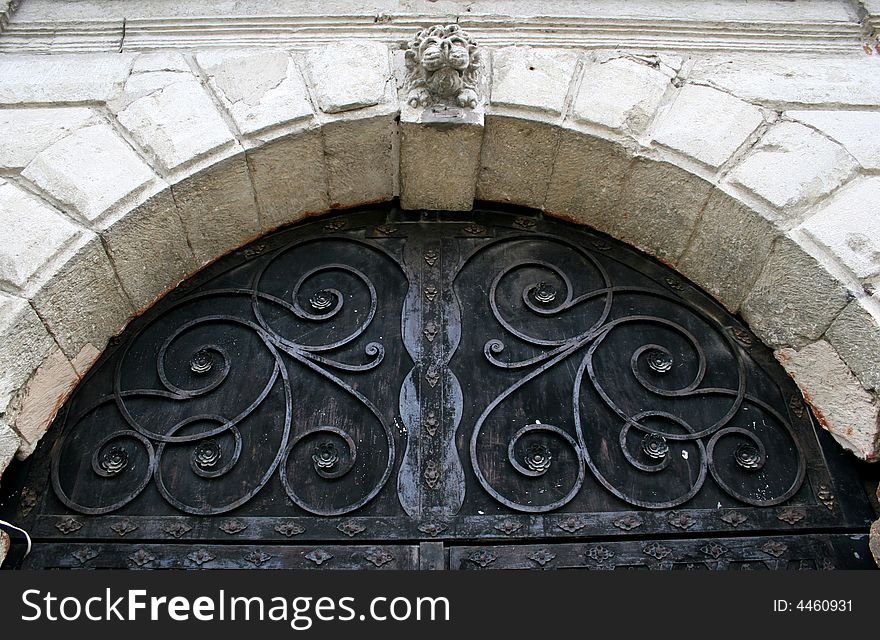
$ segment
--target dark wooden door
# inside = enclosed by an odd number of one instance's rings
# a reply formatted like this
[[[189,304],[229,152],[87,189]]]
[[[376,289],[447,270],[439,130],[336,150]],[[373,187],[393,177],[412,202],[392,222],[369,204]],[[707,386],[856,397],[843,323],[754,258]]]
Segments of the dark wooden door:
[[[114,342],[65,407],[31,462],[13,517],[32,532],[37,543],[24,567],[63,567],[568,568],[808,568],[869,566],[865,535],[871,515],[862,490],[836,447],[827,447],[796,387],[744,325],[671,270],[605,237],[529,212],[510,213],[485,209],[461,215],[402,211],[385,206],[313,221],[268,236],[217,263],[172,292]]]

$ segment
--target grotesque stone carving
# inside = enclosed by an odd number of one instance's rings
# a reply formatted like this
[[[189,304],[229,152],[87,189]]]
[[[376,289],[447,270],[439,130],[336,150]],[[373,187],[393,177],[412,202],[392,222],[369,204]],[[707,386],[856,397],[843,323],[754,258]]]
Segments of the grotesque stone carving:
[[[405,57],[407,72],[406,80],[407,102],[412,107],[426,107],[439,103],[444,103],[454,106],[475,108],[478,102],[477,85],[477,76],[480,63],[476,42],[456,24],[446,25],[436,25],[418,32],[413,40],[408,43]]]

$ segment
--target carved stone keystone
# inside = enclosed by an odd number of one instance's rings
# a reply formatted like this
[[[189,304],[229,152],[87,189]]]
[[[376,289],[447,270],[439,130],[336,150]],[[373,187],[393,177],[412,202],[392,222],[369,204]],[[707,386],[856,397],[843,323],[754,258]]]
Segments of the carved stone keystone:
[[[401,141],[400,156],[401,178],[401,205],[406,209],[469,210],[473,205],[483,133],[485,105],[484,76],[476,43],[458,24],[437,25],[420,30],[409,43],[397,61],[397,71],[401,86]],[[441,157],[458,159],[453,162],[436,162]]]

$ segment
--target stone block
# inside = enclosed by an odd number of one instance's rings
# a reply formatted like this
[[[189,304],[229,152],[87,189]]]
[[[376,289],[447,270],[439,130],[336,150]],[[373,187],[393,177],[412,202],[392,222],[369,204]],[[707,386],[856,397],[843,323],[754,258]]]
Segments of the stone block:
[[[32,294],[31,301],[35,309],[69,359],[75,363],[80,373],[84,372],[104,347],[108,339],[122,329],[134,312],[130,302],[124,293],[104,249],[101,239],[96,234],[86,233],[78,240],[63,262],[47,275]]]
[[[240,132],[247,137],[274,127],[306,119],[312,117],[312,110],[305,84],[291,56],[284,50],[240,50],[236,51],[209,51],[196,54],[196,60],[205,73],[211,86],[232,118]]]
[[[779,350],[774,354],[801,389],[819,423],[833,435],[838,442],[863,460],[874,461],[880,454],[878,447],[878,407],[876,401],[861,385],[830,344],[822,339],[797,350],[788,348]]]
[[[506,47],[492,52],[492,83],[491,104],[495,106],[518,107],[529,109],[552,115],[562,115],[567,95],[578,63],[578,54],[565,50],[543,49],[524,47]]]
[[[0,137],[0,169],[11,171],[19,171],[29,164],[38,153],[55,142],[67,136],[78,129],[99,122],[99,118],[91,109],[82,107],[52,108],[0,109],[0,131],[15,132],[15,135],[7,135]]]
[[[35,372],[24,388],[15,418],[15,429],[20,437],[21,443],[16,455],[20,459],[25,459],[33,453],[39,441],[51,425],[58,411],[79,380],[78,375],[69,361],[57,347],[53,347],[49,354]]]
[[[13,459],[18,449],[20,442],[18,435],[9,427],[0,420],[0,476]],[[0,565],[5,555],[8,550],[8,538],[4,539],[0,539]],[[5,531],[1,534],[5,537]]]
[[[626,181],[617,210],[611,214],[603,229],[615,237],[631,244],[666,262],[676,262],[684,251],[712,187],[709,183],[676,166],[663,162],[641,158],[636,160]]]
[[[856,168],[856,164],[843,147],[803,125],[790,122],[780,122],[769,129],[747,156],[728,175],[729,182],[748,190],[777,208],[787,210],[816,202],[842,184]]]
[[[72,242],[82,229],[41,200],[17,187],[0,179],[0,226],[4,233],[4,241],[0,246],[0,280],[20,289],[24,288],[33,276],[43,268],[56,255]]]
[[[799,121],[817,129],[845,147],[850,154],[865,168],[875,170],[880,169],[880,136],[875,135],[880,129],[880,111],[793,110],[785,113],[786,116]]]
[[[188,239],[199,264],[204,264],[255,238],[261,231],[254,193],[245,159],[244,153],[228,158],[193,175],[172,186],[172,193]]]
[[[869,548],[876,564],[880,567],[880,519],[879,519],[873,523],[870,529],[869,536]]]
[[[4,532],[0,532],[0,565],[1,567],[5,559],[11,546],[11,541],[9,536]]]
[[[654,116],[667,89],[671,86],[669,76],[651,66],[625,58],[615,58],[606,62],[587,65],[584,69],[578,93],[572,104],[571,117],[576,121],[596,124],[634,136],[643,133]]]
[[[759,56],[746,53],[726,53],[722,55],[707,56],[697,59],[689,75],[691,81],[708,83],[730,92],[747,101],[788,108],[792,105],[846,105],[876,107],[880,88],[880,74],[876,73],[876,59],[863,55],[839,56],[821,56],[813,54],[779,54]]]
[[[304,69],[319,109],[325,113],[333,114],[373,106],[383,102],[387,91],[393,88],[389,49],[384,43],[367,41],[349,41],[309,50],[304,57]]]
[[[324,165],[326,169],[331,208],[348,207],[371,202],[387,201],[393,198],[395,189],[396,141],[397,133],[396,112],[367,118],[343,118],[326,123],[321,129],[324,147]],[[315,168],[320,170],[320,164]]]
[[[652,139],[659,144],[684,154],[712,168],[720,168],[764,121],[762,110],[727,93],[704,86],[694,85],[685,85],[675,98],[670,108],[660,116],[651,133]]]
[[[880,300],[874,299],[853,300],[837,317],[826,332],[825,337],[856,375],[864,387],[880,392]]]
[[[722,191],[715,188],[711,194],[688,246],[677,266],[679,271],[710,293],[734,314],[760,274],[767,261],[774,239],[780,234],[773,225],[759,214]]]
[[[37,315],[25,299],[0,293],[0,417],[7,411],[9,405],[43,360],[46,355],[54,346],[54,341]]]
[[[559,147],[551,175],[544,206],[548,213],[565,217],[601,230],[606,229],[612,212],[616,209],[632,159],[631,155],[619,144],[589,135],[561,128]]]
[[[130,147],[108,124],[97,124],[78,130],[39,153],[21,174],[47,192],[57,201],[86,220],[95,221],[111,207],[127,197],[134,197],[145,189],[154,178],[153,172]]]
[[[557,127],[536,121],[489,115],[486,119],[486,124],[481,154],[481,166],[476,188],[476,199],[507,202],[538,208],[543,206],[550,180],[559,141],[560,131]]]
[[[324,152],[321,131],[314,129],[309,129],[273,141],[259,148],[247,151],[247,160],[251,173],[258,203],[262,228],[267,230],[296,221],[306,214],[329,209]]]
[[[776,241],[764,269],[742,305],[742,314],[752,330],[767,344],[774,348],[784,346],[801,347],[821,337],[830,324],[849,301],[850,295],[845,286],[829,273],[819,261],[789,237],[780,237]]]
[[[804,231],[822,245],[826,247],[836,256],[859,278],[868,278],[880,274],[880,216],[876,210],[880,200],[880,177],[871,177],[859,180],[848,185],[819,207],[817,212],[805,221],[802,227]]]
[[[233,145],[236,141],[205,89],[194,77],[189,74],[157,72],[163,74],[158,85],[117,112],[118,121],[132,134],[134,139],[158,164],[165,172],[174,170]],[[135,75],[131,78],[150,78],[151,73]]]
[[[5,55],[0,57],[0,104],[66,103],[79,102],[105,102],[120,92],[134,60],[134,55],[123,53],[89,53],[74,55]]]
[[[157,51],[139,54],[133,62],[131,70],[131,75],[149,72],[163,71],[191,73],[191,69],[186,60],[181,53],[173,51]]]
[[[188,244],[186,235],[170,189],[166,188],[104,228],[101,233],[122,285],[137,310],[145,308],[166,290],[196,270],[198,265]]]
[[[480,151],[483,138],[483,124],[481,116],[477,122],[447,126],[434,126],[413,121],[402,120],[400,126],[400,195],[402,209],[427,209],[468,211],[472,209],[480,160]]]

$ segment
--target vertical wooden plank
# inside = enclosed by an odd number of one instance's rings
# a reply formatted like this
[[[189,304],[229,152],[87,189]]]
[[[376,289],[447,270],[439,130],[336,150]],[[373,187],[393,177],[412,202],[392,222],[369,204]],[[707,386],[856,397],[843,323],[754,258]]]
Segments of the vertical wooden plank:
[[[419,546],[419,570],[445,570],[447,567],[446,554],[443,542],[433,541],[428,542],[421,542]]]

